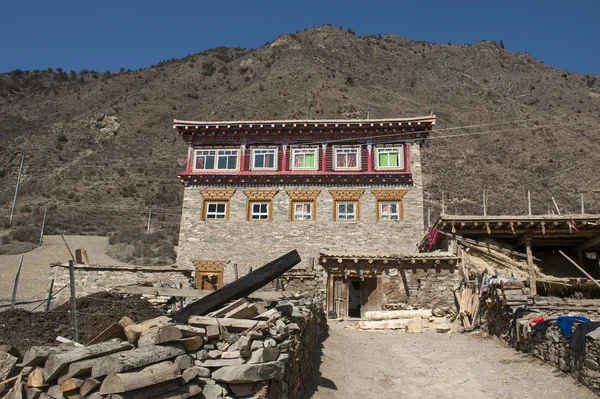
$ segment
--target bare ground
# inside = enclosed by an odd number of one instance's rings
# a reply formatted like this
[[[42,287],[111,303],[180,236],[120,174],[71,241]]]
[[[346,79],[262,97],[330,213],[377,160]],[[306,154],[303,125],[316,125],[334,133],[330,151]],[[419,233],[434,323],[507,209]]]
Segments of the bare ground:
[[[70,255],[60,235],[49,235],[44,237],[43,244],[35,249],[25,253],[17,291],[17,301],[24,300],[45,298],[48,287],[51,271],[50,264],[57,262],[66,262],[70,259]],[[96,236],[64,236],[73,253],[77,248],[85,248],[91,264],[123,265],[124,263],[111,258],[107,254],[108,238]],[[0,303],[4,303],[9,300],[12,294],[15,276],[21,255],[0,255]],[[62,287],[54,287],[58,289]]]
[[[348,328],[343,323],[330,324],[329,337],[324,341],[320,363],[316,365],[306,398],[322,399],[375,398],[505,398],[536,399],[548,397],[561,398],[575,397],[581,399],[598,397],[592,391],[578,383],[570,376],[530,356],[518,352],[499,341],[474,335],[438,334],[430,332],[421,334],[410,334],[391,331],[364,331]]]

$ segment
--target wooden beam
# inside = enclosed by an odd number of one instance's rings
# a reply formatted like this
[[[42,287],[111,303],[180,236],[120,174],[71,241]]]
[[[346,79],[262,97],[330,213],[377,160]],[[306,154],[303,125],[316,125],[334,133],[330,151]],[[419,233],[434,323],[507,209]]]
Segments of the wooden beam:
[[[533,260],[533,257],[531,243],[531,239],[527,239],[526,242],[527,259],[529,272],[530,284],[531,295],[535,296],[537,295],[536,278]]]
[[[600,283],[595,279],[581,267],[574,261],[569,257],[561,251],[559,249],[559,253],[564,257],[577,268],[600,288]]]
[[[589,248],[600,244],[600,235],[598,235],[578,245],[574,248],[577,251],[583,251]]]
[[[261,267],[231,283],[192,303],[172,315],[172,318],[176,321],[185,323],[193,315],[204,315],[219,308],[229,301],[239,299],[248,295],[261,288],[283,274],[301,261],[298,251],[294,250]]]

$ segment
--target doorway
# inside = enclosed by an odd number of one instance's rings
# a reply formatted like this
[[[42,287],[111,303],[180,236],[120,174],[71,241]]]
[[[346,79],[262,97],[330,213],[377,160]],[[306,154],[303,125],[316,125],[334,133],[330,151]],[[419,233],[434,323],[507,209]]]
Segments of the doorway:
[[[351,317],[357,318],[361,317],[361,280],[358,278],[349,278],[349,291],[348,312],[348,316]]]

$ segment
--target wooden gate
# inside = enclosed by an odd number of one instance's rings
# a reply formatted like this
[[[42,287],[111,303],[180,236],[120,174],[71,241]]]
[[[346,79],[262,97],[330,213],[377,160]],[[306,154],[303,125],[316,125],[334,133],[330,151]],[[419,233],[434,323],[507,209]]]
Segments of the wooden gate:
[[[328,279],[327,294],[327,300],[328,318],[334,318],[347,317],[348,309],[348,281],[342,277],[336,276],[330,274]]]
[[[361,306],[360,309],[361,317],[365,317],[366,311],[380,311],[382,308],[383,296],[382,283],[382,279],[381,275],[376,277],[365,277],[363,281],[360,284],[360,302]]]

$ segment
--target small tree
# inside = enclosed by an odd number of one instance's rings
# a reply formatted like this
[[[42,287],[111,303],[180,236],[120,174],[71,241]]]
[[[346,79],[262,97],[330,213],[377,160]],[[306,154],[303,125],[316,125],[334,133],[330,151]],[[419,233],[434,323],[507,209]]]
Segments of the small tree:
[[[505,49],[505,47],[502,39],[501,41],[500,39],[499,44],[501,49]]]

